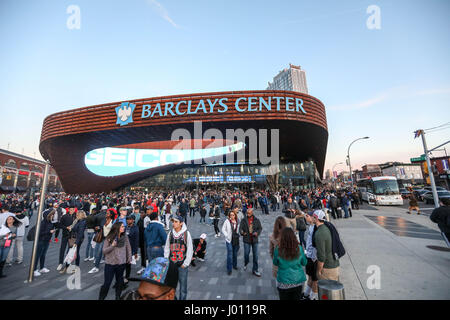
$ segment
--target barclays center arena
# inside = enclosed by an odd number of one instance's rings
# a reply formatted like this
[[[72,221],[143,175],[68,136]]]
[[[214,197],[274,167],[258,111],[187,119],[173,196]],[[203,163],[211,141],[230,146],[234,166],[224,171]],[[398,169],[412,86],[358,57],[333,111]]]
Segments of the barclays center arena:
[[[324,168],[328,136],[325,108],[320,100],[305,93],[282,90],[258,90],[203,93],[167,96],[109,103],[70,110],[50,115],[44,120],[39,149],[42,155],[55,168],[65,193],[96,193],[127,189],[197,188],[208,189],[235,188],[241,189],[286,187],[295,189],[312,188],[320,184]],[[258,140],[252,140],[256,134]]]

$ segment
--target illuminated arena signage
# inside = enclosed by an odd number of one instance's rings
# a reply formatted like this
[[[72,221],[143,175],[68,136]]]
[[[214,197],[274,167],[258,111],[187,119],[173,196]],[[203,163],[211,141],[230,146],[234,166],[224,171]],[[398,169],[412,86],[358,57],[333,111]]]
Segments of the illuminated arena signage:
[[[174,116],[179,116],[187,114],[191,116],[200,112],[204,114],[213,113],[216,111],[220,113],[227,112],[229,108],[228,103],[228,98],[222,98],[220,99],[200,99],[195,107],[192,104],[192,100],[185,100],[179,101],[175,104],[174,102],[166,102],[165,104],[157,103],[152,106],[151,104],[144,104],[142,111],[141,118],[151,118],[157,115],[160,117],[165,117],[169,115]],[[281,102],[284,102],[283,111],[298,112],[306,114],[306,112],[303,107],[303,101],[301,98],[285,97],[239,97],[234,104],[235,109],[239,112],[259,112],[265,110],[272,111],[282,111]],[[183,112],[180,111],[180,106],[187,106],[187,110]]]
[[[233,153],[244,148],[245,144],[241,142],[232,145],[215,148],[182,150],[184,149],[140,149],[118,148],[109,148],[111,147],[96,149],[86,153],[84,162],[89,171],[99,176],[110,177],[129,174],[164,165],[188,162],[198,159],[206,159],[224,155],[228,153]]]

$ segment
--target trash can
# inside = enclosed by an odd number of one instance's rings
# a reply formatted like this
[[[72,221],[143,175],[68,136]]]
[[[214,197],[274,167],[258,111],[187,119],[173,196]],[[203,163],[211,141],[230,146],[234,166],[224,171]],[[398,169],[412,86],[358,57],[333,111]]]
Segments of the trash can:
[[[331,280],[319,280],[318,283],[318,296],[319,300],[345,300],[344,288],[343,284],[337,281]]]

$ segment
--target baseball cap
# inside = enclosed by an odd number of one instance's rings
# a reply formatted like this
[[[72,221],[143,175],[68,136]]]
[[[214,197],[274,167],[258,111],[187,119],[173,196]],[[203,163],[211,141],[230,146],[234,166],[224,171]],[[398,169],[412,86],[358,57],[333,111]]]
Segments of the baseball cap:
[[[171,220],[177,220],[181,222],[184,222],[184,218],[183,217],[179,215],[174,214],[171,216]]]
[[[127,208],[125,207],[120,207],[119,211],[127,211]]]
[[[200,239],[206,239],[207,237],[208,236],[204,233],[200,235]]]
[[[104,204],[101,208],[101,210],[106,210],[109,208],[105,205]]]
[[[321,210],[316,210],[313,212],[313,216],[320,220],[326,220],[326,216],[324,212]]]
[[[132,219],[130,220],[135,220],[135,216],[133,215],[128,215],[126,218],[126,220]]]
[[[307,211],[307,213],[309,216],[313,216],[314,212],[315,211]]]
[[[151,261],[145,270],[140,278],[130,278],[129,281],[145,281],[157,285],[170,287],[176,289],[178,281],[178,269],[177,265],[171,262],[167,258],[161,257],[157,257]]]

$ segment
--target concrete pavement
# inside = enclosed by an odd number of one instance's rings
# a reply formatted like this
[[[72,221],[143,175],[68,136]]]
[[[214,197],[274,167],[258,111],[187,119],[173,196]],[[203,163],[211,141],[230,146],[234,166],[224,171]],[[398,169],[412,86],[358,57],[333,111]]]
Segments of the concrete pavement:
[[[353,218],[332,221],[338,229],[347,253],[341,260],[341,281],[345,287],[346,299],[364,300],[383,299],[450,299],[450,253],[431,249],[426,246],[431,245],[445,247],[445,242],[435,237],[439,230],[435,224],[430,221],[428,215],[407,215],[405,209],[400,207],[370,207],[365,205],[359,210],[353,210]],[[239,270],[228,276],[226,272],[226,250],[223,236],[215,239],[213,226],[198,223],[200,218],[197,212],[194,219],[188,217],[188,229],[194,239],[204,232],[208,234],[208,243],[206,260],[189,269],[188,286],[188,299],[209,300],[213,299],[234,300],[257,300],[278,299],[275,282],[271,275],[272,263],[270,258],[268,237],[272,231],[274,219],[282,212],[272,212],[267,216],[256,210],[256,216],[261,219],[263,227],[259,248],[259,263],[262,277],[258,278],[251,273],[251,261],[246,272],[243,268],[243,247],[242,242],[238,258]],[[97,299],[100,286],[103,282],[103,264],[100,272],[95,274],[86,273],[93,267],[93,263],[81,261],[81,289],[69,289],[74,282],[68,280],[71,275],[60,275],[56,270],[58,260],[59,244],[51,243],[46,260],[46,267],[52,271],[39,277],[31,284],[23,283],[27,278],[32,242],[24,241],[24,264],[5,268],[6,278],[0,280],[0,286],[3,290],[0,299],[79,299],[86,300]],[[132,275],[135,276],[140,264],[132,267]],[[114,293],[112,288],[107,299],[113,299]],[[81,252],[83,260],[86,244],[84,242]],[[375,278],[379,269],[379,289]],[[138,283],[131,283],[129,288],[136,288]],[[413,236],[402,236],[397,234],[408,234]],[[222,215],[220,228],[224,220]],[[34,215],[31,226],[35,223]],[[403,229],[410,230],[405,233]]]

